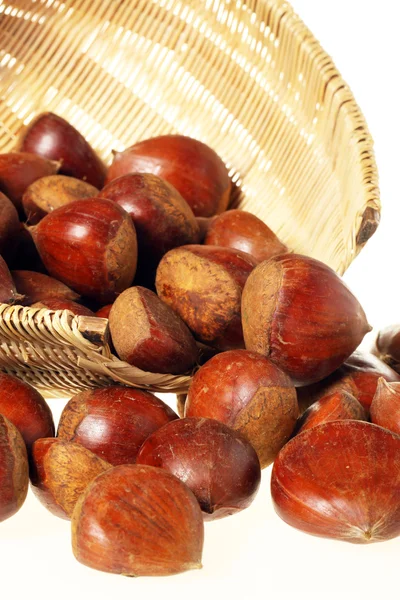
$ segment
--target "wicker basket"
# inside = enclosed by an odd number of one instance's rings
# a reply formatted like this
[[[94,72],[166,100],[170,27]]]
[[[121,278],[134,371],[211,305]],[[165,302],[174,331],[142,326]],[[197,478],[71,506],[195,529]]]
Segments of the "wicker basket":
[[[4,0],[0,5],[0,65],[0,152],[12,150],[22,127],[40,112],[49,110],[63,116],[82,132],[107,162],[111,161],[111,149],[122,149],[143,138],[177,131],[205,141],[219,153],[229,167],[236,186],[233,202],[263,218],[293,250],[319,258],[342,274],[378,226],[380,206],[372,142],[363,117],[350,92],[332,62],[286,1],[276,0],[52,0]],[[75,317],[70,313],[0,305],[0,368],[19,375],[49,395],[63,395],[115,381],[159,391],[185,391],[191,377],[147,374],[112,357],[107,341],[107,320]]]

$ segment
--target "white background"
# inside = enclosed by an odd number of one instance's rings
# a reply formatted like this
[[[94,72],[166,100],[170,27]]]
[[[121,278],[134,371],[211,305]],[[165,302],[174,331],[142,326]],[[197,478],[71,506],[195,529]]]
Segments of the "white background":
[[[232,600],[296,598],[318,599],[343,598],[366,600],[398,595],[400,539],[368,546],[359,546],[311,537],[288,527],[274,514],[269,493],[270,468],[264,471],[261,491],[251,508],[233,517],[206,525],[206,536],[202,570],[168,578],[133,579],[101,573],[84,567],[75,561],[70,549],[70,524],[51,515],[36,500],[30,491],[27,502],[17,515],[0,525],[0,598],[6,600],[13,598],[70,600],[88,597],[100,600],[111,598],[195,600],[202,598]],[[400,13],[396,0],[381,0],[377,3],[368,0],[293,0],[293,6],[333,58],[352,90],[365,115],[374,138],[380,177],[383,208],[381,227],[348,271],[345,278],[364,306],[370,322],[377,328],[400,320],[399,291],[399,251],[397,246],[400,211],[400,200],[398,178],[400,170],[398,143],[400,136],[398,83],[400,71],[400,39],[398,28]],[[63,404],[62,399],[51,403],[57,419]]]

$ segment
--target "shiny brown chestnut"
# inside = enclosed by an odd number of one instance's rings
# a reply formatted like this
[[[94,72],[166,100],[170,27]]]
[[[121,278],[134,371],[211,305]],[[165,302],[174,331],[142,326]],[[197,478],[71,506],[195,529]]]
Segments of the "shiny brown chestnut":
[[[17,429],[10,421],[0,414],[0,522],[14,515],[21,507],[25,500],[27,494],[29,481],[27,451],[21,435]]]
[[[104,185],[106,167],[82,134],[63,118],[51,112],[47,112],[39,115],[31,122],[23,133],[20,143],[20,149],[26,152],[31,152],[45,158],[61,162],[60,174],[69,176],[86,181],[90,184],[99,189]]]
[[[170,421],[179,417],[166,404],[149,392],[120,386],[113,386],[105,388],[85,391],[71,398],[62,412],[59,423],[57,437],[62,440],[79,443],[113,465],[135,462],[137,454],[142,444],[150,434]]]
[[[36,224],[46,215],[56,209],[78,199],[90,198],[95,197],[98,193],[98,189],[86,182],[75,178],[62,175],[52,175],[43,177],[30,185],[23,194],[22,201],[24,211],[29,223]]]
[[[153,292],[140,286],[127,288],[114,302],[109,317],[110,332],[113,344],[118,355],[121,359],[145,371],[176,374],[185,373],[195,364],[198,353],[196,343],[189,329],[178,315]]]
[[[131,219],[125,210],[110,200],[96,198],[79,200],[59,208],[50,213],[30,229],[42,260],[50,274],[73,289],[80,294],[96,300],[101,303],[108,303],[114,300],[116,296],[131,284],[136,271],[137,255],[136,233]]]
[[[183,418],[171,422],[154,432],[143,444],[138,454],[136,463],[162,468],[173,474],[189,487],[197,498],[206,520],[214,520],[234,514],[248,507],[254,499],[259,487],[261,476],[260,464],[256,451],[242,436],[222,423],[212,419],[196,418]]]
[[[230,199],[231,181],[227,170],[223,162],[214,150],[205,144],[192,138],[181,135],[164,135],[138,142],[124,151],[115,153],[113,162],[108,171],[106,183],[126,174],[136,172],[155,174],[170,183],[186,201],[196,216],[209,217],[222,212],[227,208]]]
[[[137,233],[139,262],[143,262],[152,266],[156,266],[163,255],[173,248],[188,244],[197,243],[199,235],[199,228],[193,212],[187,203],[173,186],[159,177],[150,173],[131,173],[113,180],[101,190],[99,195],[115,202],[125,209],[132,218]]]
[[[4,259],[0,255],[0,303],[13,304],[21,299],[19,294],[17,294],[15,283]]]
[[[400,373],[400,324],[397,324],[386,327],[379,332],[375,342],[375,346],[372,352],[391,367],[398,373]]]
[[[323,397],[308,408],[299,419],[296,428],[296,434],[326,422],[349,419],[356,420],[367,420],[366,413],[359,401],[352,395],[344,391],[338,391]]]
[[[310,534],[356,543],[378,542],[398,536],[400,532],[400,437],[385,429],[363,421],[345,420],[331,422],[316,426],[296,436],[283,448],[274,462],[271,481],[271,491],[276,512],[286,523]]]
[[[274,459],[279,450],[289,438],[296,424],[298,409],[295,389],[289,377],[265,357],[245,350],[223,352],[215,356],[199,369],[192,379],[185,405],[185,417],[205,417],[217,420],[236,430],[253,445],[259,457],[262,468],[268,466]]]
[[[44,298],[56,298],[62,300],[76,301],[80,296],[64,284],[56,279],[45,274],[27,270],[13,270],[11,273],[17,289],[18,293],[23,296],[21,303],[28,306],[40,301]]]
[[[26,189],[35,181],[46,176],[56,174],[60,168],[60,163],[26,152],[12,152],[4,154],[0,154],[0,190],[12,201],[21,217],[23,217],[22,197]]]
[[[367,332],[371,330],[361,305],[336,273],[325,264],[310,257],[293,254],[282,254],[259,264],[250,275],[244,287],[242,299],[242,314],[243,330],[246,348],[264,355],[286,372],[297,386],[307,385],[323,379],[340,366],[358,346]]]
[[[189,327],[199,341],[222,350],[243,347],[243,335],[241,321],[241,293],[246,280],[256,263],[250,255],[233,249],[211,246],[189,245],[171,250],[162,259],[157,269],[156,286],[158,296],[175,311]]]
[[[389,383],[380,377],[375,395],[370,406],[370,414],[372,422],[397,434],[400,434],[400,382],[393,383]]]
[[[234,209],[223,213],[215,218],[209,227],[204,241],[205,245],[213,245],[233,248],[250,254],[258,263],[280,254],[286,253],[288,249],[286,245],[282,243],[272,230],[260,219],[251,213],[241,210]]]
[[[111,469],[98,476],[88,487],[77,503],[72,516],[72,544],[74,555],[81,563],[98,570],[130,576],[164,576],[200,568],[204,535],[204,528],[201,510],[192,492],[177,478],[161,469],[138,465],[122,465]]]
[[[79,444],[71,442],[65,442],[56,438],[49,437],[36,440],[32,448],[30,475],[32,489],[35,495],[46,508],[56,516],[66,519],[70,519],[74,508],[79,497],[95,477],[113,466]]]
[[[53,310],[68,310],[77,316],[87,316],[94,317],[97,315],[85,306],[71,300],[62,299],[56,298],[42,298],[41,300],[31,305],[32,308],[37,308]]]
[[[53,436],[55,431],[53,419],[51,411],[43,396],[34,388],[30,385],[14,376],[0,372],[0,414],[4,415],[19,431],[29,451],[34,441],[40,438]]]
[[[0,192],[0,255],[2,255],[7,262],[14,254],[17,243],[17,239],[20,227],[18,213],[14,205],[4,194]]]

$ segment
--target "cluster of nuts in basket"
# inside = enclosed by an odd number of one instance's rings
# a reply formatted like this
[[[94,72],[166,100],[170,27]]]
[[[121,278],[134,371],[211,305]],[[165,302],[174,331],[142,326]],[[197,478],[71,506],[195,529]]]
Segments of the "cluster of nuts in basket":
[[[249,506],[257,493],[263,468],[273,464],[271,484],[273,504],[284,521],[308,533],[358,543],[384,540],[400,535],[400,325],[381,332],[371,355],[355,351],[370,328],[361,305],[334,271],[317,260],[291,252],[261,220],[246,211],[228,209],[232,184],[223,161],[206,144],[175,134],[144,140],[116,155],[108,171],[85,139],[61,117],[48,113],[39,116],[24,132],[19,150],[0,157],[0,301],[108,318],[113,348],[121,359],[143,371],[174,375],[194,373],[187,395],[178,396],[178,415],[151,392],[122,386],[83,391],[70,399],[63,411],[56,436],[51,411],[38,391],[10,374],[0,374],[0,521],[12,516],[24,503],[30,478],[33,491],[50,512],[72,521],[72,548],[79,562],[101,570],[129,575],[168,575],[201,566],[204,521],[225,517]]]

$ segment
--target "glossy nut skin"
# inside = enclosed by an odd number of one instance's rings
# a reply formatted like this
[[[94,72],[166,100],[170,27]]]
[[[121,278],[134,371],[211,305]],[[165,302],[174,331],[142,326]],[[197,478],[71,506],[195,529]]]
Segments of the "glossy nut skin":
[[[370,411],[371,420],[372,422],[393,432],[400,435],[400,382],[393,383],[389,383],[380,377],[376,392],[371,404]]]
[[[118,177],[132,172],[151,173],[160,177],[172,185],[187,202],[196,216],[209,217],[222,212],[227,208],[230,199],[231,181],[227,170],[223,162],[213,149],[201,142],[192,138],[181,135],[164,135],[141,141],[122,152],[115,153],[113,162],[108,171],[106,184]]]
[[[189,487],[197,498],[206,520],[213,520],[228,516],[247,508],[253,500],[259,488],[261,473],[259,459],[253,447],[239,434],[216,420],[199,418],[183,418],[169,423],[152,434],[142,445],[137,458],[137,463],[162,468],[173,474]]]
[[[217,420],[236,430],[253,445],[258,455],[262,468],[268,466],[293,432],[298,415],[296,392],[288,376],[266,358],[245,350],[223,352],[215,356],[199,369],[192,379],[185,405],[185,417],[204,417]]]
[[[0,372],[0,414],[4,415],[19,431],[29,451],[34,441],[40,438],[53,436],[55,431],[53,419],[51,411],[45,400],[37,390],[27,383],[11,375]]]
[[[80,133],[69,123],[61,117],[48,111],[39,115],[32,121],[23,133],[20,143],[20,149],[26,152],[31,152],[46,158],[61,162],[60,173],[69,176],[86,181],[90,184],[99,189],[104,185],[106,167],[91,146]]]
[[[20,302],[24,305],[31,305],[42,300],[44,298],[56,298],[62,300],[67,300],[76,301],[80,296],[67,286],[56,279],[45,274],[27,270],[13,270],[11,273],[17,289],[18,293],[24,297]]]
[[[20,227],[18,213],[14,205],[4,194],[0,192],[0,253],[7,262],[14,254],[17,243],[17,239]]]
[[[120,386],[111,387],[86,391],[78,394],[69,400],[61,414],[57,435],[59,439],[66,441],[73,441],[82,445],[113,465],[135,462],[137,454],[142,444],[150,434],[170,421],[179,417],[166,404],[148,392]]]
[[[288,524],[311,534],[360,544],[381,541],[395,537],[400,534],[400,437],[378,426],[362,421],[345,420],[326,423],[315,427],[296,436],[282,449],[274,463],[271,480],[271,492],[276,512]]]
[[[356,420],[367,420],[366,413],[359,401],[352,395],[344,391],[338,391],[323,397],[308,408],[299,419],[296,428],[296,434],[300,433],[306,430],[326,422],[349,419]]]
[[[59,171],[60,163],[43,158],[34,154],[26,152],[10,152],[12,153],[0,154],[0,191],[4,193],[11,201],[15,206],[19,214],[23,217],[22,197],[26,189],[35,181],[46,176],[55,174]]]
[[[102,303],[108,303],[114,300],[116,296],[131,284],[136,271],[137,255],[136,233],[130,217],[121,207],[108,200],[97,198],[80,200],[59,208],[50,213],[31,229],[34,240],[40,255],[50,275],[61,281],[79,293]]]
[[[14,515],[21,507],[25,500],[27,494],[29,481],[27,451],[21,435],[16,428],[10,421],[0,414],[0,522]]]
[[[233,248],[250,254],[258,263],[267,260],[273,256],[288,252],[287,246],[281,242],[271,229],[260,219],[251,213],[244,211],[235,209],[223,213],[217,216],[209,226],[204,243],[207,245],[213,245]]]
[[[117,353],[120,358],[144,371],[177,374],[184,373],[194,366],[198,353],[195,340],[188,328],[179,316],[166,304],[162,302],[154,292],[139,286],[126,289],[115,301],[109,315],[109,324],[112,341]]]
[[[151,266],[156,265],[164,254],[173,248],[187,244],[197,243],[199,235],[199,228],[193,212],[187,203],[172,185],[157,176],[150,173],[131,173],[113,180],[101,190],[100,196],[115,202],[125,209],[132,218],[137,233],[139,260]]]
[[[77,560],[90,567],[103,571],[130,576],[164,576],[200,568],[204,535],[204,528],[201,510],[192,492],[180,480],[161,469],[138,465],[122,465],[109,470],[96,478],[77,502],[72,518],[72,549]]]
[[[57,208],[79,199],[95,197],[98,193],[98,189],[86,182],[75,178],[62,175],[50,175],[52,176],[43,177],[30,185],[23,194],[22,201],[24,211],[29,223],[36,224],[45,216]]]
[[[95,313],[97,317],[104,318],[109,318],[110,312],[113,305],[112,303],[110,304],[108,304],[102,307],[98,310]]]
[[[221,350],[243,347],[243,334],[241,320],[241,293],[246,280],[256,263],[250,255],[228,248],[221,248],[213,246],[187,245],[170,251],[162,259],[157,269],[156,286],[158,296],[175,311],[189,327],[199,341]]]
[[[246,348],[264,355],[289,375],[296,386],[307,385],[323,379],[340,366],[359,345],[366,333],[371,330],[361,305],[336,273],[323,263],[307,256],[292,254],[283,254],[259,264],[250,275],[244,287],[242,299],[242,321]]]
[[[41,503],[56,516],[66,519],[70,519],[74,508],[79,497],[95,477],[113,466],[79,444],[61,441],[56,438],[40,438],[33,444],[32,451],[30,475],[32,490]]]
[[[68,300],[56,298],[44,298],[37,302],[31,305],[32,308],[37,308],[53,310],[68,310],[77,316],[85,316],[96,317],[95,313],[86,307],[71,300]]]
[[[4,259],[0,255],[0,303],[10,304],[14,304],[19,298],[12,276]]]
[[[373,351],[380,359],[389,365],[398,373],[400,373],[400,324],[396,324],[387,327],[381,330],[378,334]]]

